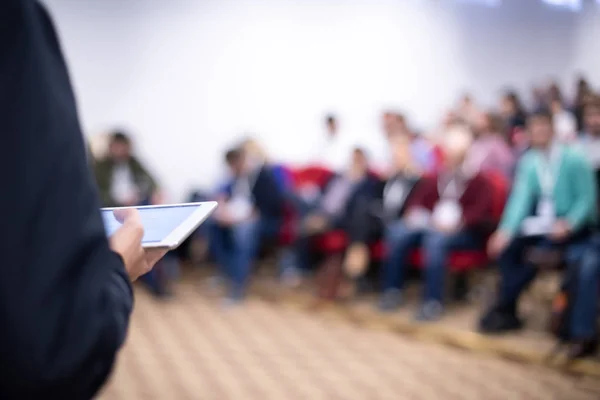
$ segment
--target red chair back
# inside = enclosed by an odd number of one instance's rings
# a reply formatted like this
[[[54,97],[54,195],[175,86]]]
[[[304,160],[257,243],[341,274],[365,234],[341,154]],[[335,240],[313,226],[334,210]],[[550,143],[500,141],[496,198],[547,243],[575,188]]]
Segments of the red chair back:
[[[315,185],[322,189],[324,188],[329,180],[333,176],[333,172],[324,167],[318,166],[311,166],[307,167],[294,170],[292,175],[293,179],[294,187],[297,188],[310,184]]]

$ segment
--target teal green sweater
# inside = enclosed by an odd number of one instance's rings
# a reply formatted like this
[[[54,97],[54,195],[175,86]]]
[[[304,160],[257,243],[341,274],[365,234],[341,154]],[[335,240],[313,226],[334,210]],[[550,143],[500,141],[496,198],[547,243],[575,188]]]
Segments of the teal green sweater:
[[[573,230],[577,230],[587,225],[595,222],[597,216],[596,201],[597,197],[595,177],[592,170],[584,156],[576,150],[566,146],[560,148],[561,163],[553,190],[554,207],[557,218],[567,219]],[[541,196],[541,190],[537,170],[542,154],[536,150],[529,150],[522,158],[519,163],[512,191],[501,221],[500,229],[512,235],[518,233],[525,218],[530,216]]]

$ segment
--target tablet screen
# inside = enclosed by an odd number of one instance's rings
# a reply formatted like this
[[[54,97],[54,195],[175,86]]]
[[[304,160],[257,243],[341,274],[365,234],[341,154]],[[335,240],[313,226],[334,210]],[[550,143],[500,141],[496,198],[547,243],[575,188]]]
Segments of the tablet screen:
[[[165,206],[145,208],[138,208],[142,224],[144,228],[144,236],[142,240],[142,244],[158,243],[162,241],[196,211],[202,205],[196,204],[187,205]],[[121,225],[114,216],[113,210],[102,210],[102,214],[105,227],[108,236],[111,236]]]

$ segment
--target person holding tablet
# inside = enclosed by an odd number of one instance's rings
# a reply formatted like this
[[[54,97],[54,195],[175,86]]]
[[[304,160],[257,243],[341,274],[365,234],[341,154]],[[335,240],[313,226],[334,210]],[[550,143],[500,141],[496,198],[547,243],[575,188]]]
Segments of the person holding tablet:
[[[148,271],[165,251],[157,249],[147,252],[140,246],[144,231],[135,210],[120,211],[116,215],[124,225],[107,239],[100,212],[100,202],[86,158],[86,152],[77,114],[75,98],[57,37],[49,15],[41,4],[33,0],[4,0],[0,4],[0,116],[3,144],[0,148],[0,180],[3,186],[0,205],[3,215],[0,227],[0,252],[2,256],[0,284],[0,339],[3,350],[0,359],[0,399],[92,399],[110,374],[117,353],[126,336],[133,300],[131,282]]]

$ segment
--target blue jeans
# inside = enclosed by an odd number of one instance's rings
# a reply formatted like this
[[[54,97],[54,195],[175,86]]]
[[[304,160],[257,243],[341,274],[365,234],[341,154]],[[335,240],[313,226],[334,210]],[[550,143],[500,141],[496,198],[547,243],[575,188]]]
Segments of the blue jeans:
[[[500,256],[499,261],[501,277],[498,310],[516,315],[518,299],[520,295],[534,279],[537,273],[538,269],[526,263],[523,255],[525,250],[530,247],[560,248],[564,249],[564,256],[569,268],[576,268],[576,293],[571,314],[570,329],[571,336],[576,339],[584,339],[593,338],[596,333],[596,322],[600,280],[600,239],[583,238],[563,244],[552,242],[542,237],[516,237]]]
[[[424,256],[425,280],[424,301],[432,300],[442,302],[443,298],[446,262],[451,251],[462,249],[462,250],[479,249],[482,244],[478,236],[468,231],[461,231],[450,234],[446,234],[432,230],[412,229],[408,227],[401,221],[396,221],[386,226],[385,241],[389,253],[383,264],[383,290],[402,288],[405,278],[405,272],[408,265],[408,257],[412,250],[421,246]]]
[[[257,218],[227,227],[219,225],[213,221],[210,222],[210,238],[216,260],[222,270],[223,275],[231,282],[231,296],[237,298],[243,297],[245,293],[249,279],[252,264],[257,256],[262,242],[267,239],[275,238],[280,231],[281,221],[276,219],[262,218]]]

